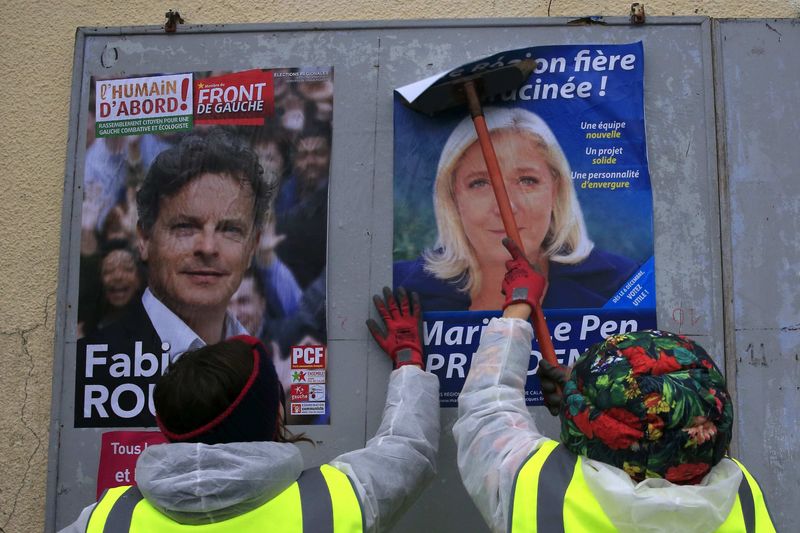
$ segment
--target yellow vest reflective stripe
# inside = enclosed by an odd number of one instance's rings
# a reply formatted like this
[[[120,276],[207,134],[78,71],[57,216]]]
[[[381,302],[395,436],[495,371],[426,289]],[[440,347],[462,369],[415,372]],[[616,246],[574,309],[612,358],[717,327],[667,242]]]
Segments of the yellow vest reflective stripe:
[[[579,532],[612,532],[616,530],[587,485],[582,472],[582,458],[574,455],[556,441],[548,440],[537,450],[531,454],[518,471],[513,487],[511,507],[509,511],[508,530],[513,533],[528,532],[546,533]],[[759,486],[742,464],[735,461],[744,474],[735,503],[726,520],[717,531],[721,533],[745,532],[750,533],[771,533],[775,530]]]
[[[153,532],[176,533],[190,531],[198,533],[218,533],[229,532],[244,533],[270,531],[279,531],[283,533],[363,533],[363,515],[356,491],[347,475],[328,464],[304,471],[298,480],[278,495],[262,505],[248,512],[220,522],[197,525],[185,525],[174,521],[154,508],[141,494],[136,487],[116,487],[106,492],[93,511],[88,524],[87,533]]]
[[[87,533],[102,533],[107,530],[112,530],[104,525],[109,521],[113,523],[117,521],[119,516],[123,516],[122,520],[125,520],[124,515],[132,513],[134,507],[138,504],[141,499],[141,494],[135,487],[125,486],[110,488],[103,494],[92,512],[86,529]],[[112,511],[115,513],[112,518]]]
[[[509,532],[538,532],[543,533],[616,531],[615,529],[590,491],[583,478],[581,467],[581,458],[574,455],[556,441],[548,440],[523,463],[514,482],[512,503],[509,515]]]
[[[775,533],[775,529],[760,487],[754,478],[747,470],[742,463],[735,459],[730,458],[738,465],[743,474],[736,500],[726,520],[716,533],[724,533],[745,531],[749,533]]]

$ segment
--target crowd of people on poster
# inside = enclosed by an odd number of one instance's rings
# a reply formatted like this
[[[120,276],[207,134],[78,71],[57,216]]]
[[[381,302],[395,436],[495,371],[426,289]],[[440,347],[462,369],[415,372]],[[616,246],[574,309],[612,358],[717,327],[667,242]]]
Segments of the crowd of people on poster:
[[[192,345],[180,346],[180,334],[152,318],[163,307],[181,317],[174,302],[190,305],[192,298],[181,294],[179,269],[205,251],[183,252],[169,243],[159,249],[155,233],[143,232],[142,215],[137,208],[137,194],[147,180],[165,179],[172,167],[185,169],[198,146],[222,146],[221,150],[242,150],[256,158],[269,204],[254,229],[253,244],[207,252],[221,256],[206,272],[194,272],[196,278],[230,277],[231,283],[219,296],[225,306],[225,334],[248,334],[263,339],[274,353],[277,368],[286,393],[287,415],[292,423],[329,423],[330,413],[325,392],[324,368],[314,383],[292,384],[292,349],[327,346],[326,301],[327,215],[333,105],[333,69],[325,67],[156,75],[118,80],[92,79],[86,132],[80,250],[75,427],[112,427],[153,426],[152,387],[171,361]],[[220,225],[242,217],[230,188],[190,176],[183,186],[155,195],[156,213],[161,216],[179,202],[189,210],[227,210]],[[246,236],[247,227],[216,228],[230,243],[236,230]],[[218,162],[219,175],[240,174],[241,169]],[[186,233],[196,221],[183,220]]]

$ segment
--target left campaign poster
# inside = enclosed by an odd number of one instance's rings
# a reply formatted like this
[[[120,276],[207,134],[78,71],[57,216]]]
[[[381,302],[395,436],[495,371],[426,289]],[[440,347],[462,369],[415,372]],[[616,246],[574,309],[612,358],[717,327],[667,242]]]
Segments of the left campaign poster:
[[[228,337],[244,334],[260,338],[270,351],[284,390],[286,421],[293,424],[330,424],[330,407],[326,393],[327,371],[326,282],[328,185],[332,144],[333,70],[331,66],[151,74],[117,79],[91,78],[86,136],[81,223],[74,427],[155,427],[153,392],[159,377],[185,352]]]

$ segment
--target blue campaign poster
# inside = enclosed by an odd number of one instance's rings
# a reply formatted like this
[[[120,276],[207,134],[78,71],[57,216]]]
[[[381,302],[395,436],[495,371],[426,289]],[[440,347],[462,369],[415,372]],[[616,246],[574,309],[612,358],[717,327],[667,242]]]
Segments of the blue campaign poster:
[[[408,107],[426,89],[533,58],[535,70],[522,85],[483,102],[485,116],[527,256],[547,273],[548,286],[543,305],[556,352],[562,362],[571,363],[590,345],[616,333],[656,327],[652,200],[645,139],[642,43],[619,45],[576,45],[544,46],[501,52],[395,91],[394,118],[394,284],[419,293],[425,316],[425,338],[428,368],[441,378],[441,406],[455,406],[482,329],[501,307],[500,285],[509,256],[500,242],[505,234],[470,116],[463,106],[429,116]],[[535,372],[540,356],[534,341],[526,398],[529,406],[542,403]]]

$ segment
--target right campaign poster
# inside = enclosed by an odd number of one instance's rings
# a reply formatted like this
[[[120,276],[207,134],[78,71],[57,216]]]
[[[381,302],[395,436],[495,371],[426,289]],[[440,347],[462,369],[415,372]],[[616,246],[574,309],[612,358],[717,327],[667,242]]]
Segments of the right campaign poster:
[[[461,79],[480,78],[480,73],[525,60],[535,60],[535,69],[525,82],[483,102],[484,114],[527,256],[541,267],[549,279],[543,307],[558,359],[571,365],[587,347],[613,334],[656,327],[652,198],[645,137],[643,43],[622,44],[540,46],[502,52],[396,90],[394,102],[394,285],[419,293],[425,314],[424,335],[428,369],[440,376],[440,405],[455,407],[483,328],[500,312],[504,298],[499,290],[509,255],[501,243],[505,233],[467,106],[453,107],[429,116],[408,107],[427,91]],[[529,406],[543,403],[535,372],[541,355],[534,340],[525,396]]]

